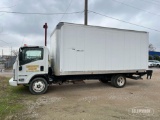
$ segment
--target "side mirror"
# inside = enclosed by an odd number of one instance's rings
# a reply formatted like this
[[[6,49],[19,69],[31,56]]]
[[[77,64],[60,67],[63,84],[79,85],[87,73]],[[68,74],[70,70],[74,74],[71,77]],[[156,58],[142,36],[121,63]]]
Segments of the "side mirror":
[[[19,52],[19,61],[22,61],[22,52]]]

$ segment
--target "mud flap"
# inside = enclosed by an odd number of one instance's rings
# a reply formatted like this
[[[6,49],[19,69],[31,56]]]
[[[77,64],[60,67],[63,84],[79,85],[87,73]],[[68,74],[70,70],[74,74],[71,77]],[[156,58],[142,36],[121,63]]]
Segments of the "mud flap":
[[[153,71],[154,70],[148,70],[146,71],[147,77],[148,80],[150,78],[151,79]]]

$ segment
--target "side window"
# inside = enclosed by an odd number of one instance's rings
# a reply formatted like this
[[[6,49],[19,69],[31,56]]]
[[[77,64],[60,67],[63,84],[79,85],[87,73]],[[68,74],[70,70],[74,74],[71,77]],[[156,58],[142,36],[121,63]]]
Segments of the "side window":
[[[39,60],[43,60],[43,48],[24,48],[22,51],[22,61],[20,61],[20,65],[22,65],[32,62]]]
[[[31,59],[34,60],[42,60],[43,59],[42,50],[38,49],[34,50],[26,50],[25,55],[24,61],[25,60]]]

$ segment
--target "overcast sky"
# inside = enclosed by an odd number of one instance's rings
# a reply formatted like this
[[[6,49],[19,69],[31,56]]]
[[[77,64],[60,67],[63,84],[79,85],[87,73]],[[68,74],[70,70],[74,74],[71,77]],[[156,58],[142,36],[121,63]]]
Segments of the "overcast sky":
[[[66,22],[82,24],[84,23],[84,13],[69,14],[63,15],[61,14],[57,15],[36,15],[18,14],[4,13],[3,11],[17,12],[30,13],[64,13],[67,9],[67,13],[74,12],[84,11],[84,0],[0,0],[0,56],[3,48],[4,54],[10,54],[11,46],[14,50],[25,44],[30,45],[40,45],[40,46],[44,45],[44,31],[43,26],[46,21],[48,24],[48,47],[49,45],[50,37],[50,33],[54,30],[56,25],[61,21]],[[126,29],[130,29],[144,31],[148,31],[150,36],[149,41],[156,47],[156,51],[160,51],[160,12],[159,14],[160,8],[160,0],[88,0],[89,4],[89,10],[114,18],[128,22],[153,29],[158,30],[156,31],[133,25],[99,15],[89,12],[89,17],[88,24],[91,25],[119,28]]]

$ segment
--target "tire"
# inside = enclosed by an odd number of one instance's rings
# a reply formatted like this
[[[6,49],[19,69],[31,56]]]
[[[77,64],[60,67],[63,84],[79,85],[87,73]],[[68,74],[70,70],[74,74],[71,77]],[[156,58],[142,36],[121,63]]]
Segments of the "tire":
[[[99,79],[100,82],[104,83],[108,83],[108,80],[106,79]]]
[[[111,79],[111,85],[115,87],[115,85],[114,80],[116,75],[113,75]]]
[[[38,77],[39,78],[35,78],[30,82],[29,86],[29,90],[32,94],[37,95],[43,94],[47,91],[48,87],[48,83],[47,82],[44,78]]]
[[[119,88],[123,88],[126,84],[126,77],[124,75],[120,74],[113,76],[111,80],[111,83],[114,87]]]

